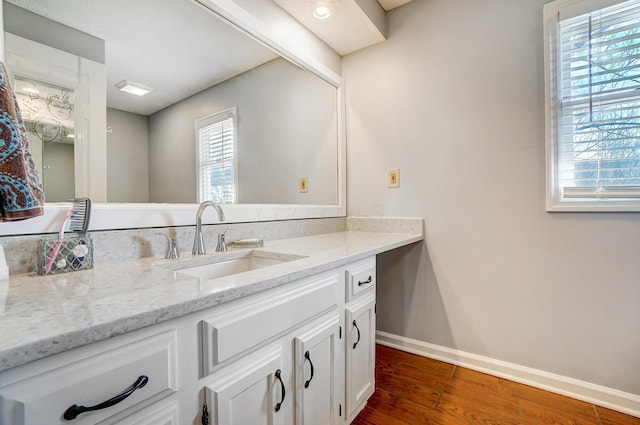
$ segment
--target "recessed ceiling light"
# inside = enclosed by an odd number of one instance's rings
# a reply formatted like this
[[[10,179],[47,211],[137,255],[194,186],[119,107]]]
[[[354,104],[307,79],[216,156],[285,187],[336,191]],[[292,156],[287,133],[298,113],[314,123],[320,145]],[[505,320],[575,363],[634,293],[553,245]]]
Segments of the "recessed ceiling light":
[[[124,92],[132,94],[139,96],[143,96],[149,93],[154,90],[152,88],[140,83],[135,82],[128,80],[122,80],[114,86]]]
[[[330,17],[334,11],[335,7],[332,1],[318,0],[313,5],[313,16],[318,19],[326,19]]]

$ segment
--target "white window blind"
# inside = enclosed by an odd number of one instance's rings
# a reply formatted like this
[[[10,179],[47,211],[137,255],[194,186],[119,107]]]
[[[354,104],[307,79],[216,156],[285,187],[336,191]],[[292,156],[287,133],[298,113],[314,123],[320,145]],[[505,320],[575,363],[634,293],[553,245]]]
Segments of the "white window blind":
[[[624,198],[633,200],[640,197],[640,0],[632,0],[564,20],[559,19],[557,31],[557,98],[557,137],[555,149],[557,160],[556,189],[562,199],[578,202],[582,199],[604,201]]]
[[[209,200],[219,203],[236,203],[237,162],[236,141],[236,107],[196,121],[196,132],[198,159],[198,202]]]

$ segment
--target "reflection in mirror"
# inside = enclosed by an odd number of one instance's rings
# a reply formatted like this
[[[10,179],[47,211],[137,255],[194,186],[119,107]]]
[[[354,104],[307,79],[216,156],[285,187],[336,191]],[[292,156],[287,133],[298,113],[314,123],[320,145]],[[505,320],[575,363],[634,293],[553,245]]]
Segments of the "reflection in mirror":
[[[75,103],[74,90],[23,77],[19,75],[14,75],[14,88],[28,136],[30,148],[35,165],[43,177],[44,187],[46,199],[52,202],[64,201],[73,198],[75,193],[73,169],[74,157],[74,116],[73,111]]]
[[[88,139],[88,154],[75,154],[75,171],[86,166],[78,162],[95,155],[106,156],[106,199],[110,202],[149,202],[198,203],[199,176],[203,166],[199,160],[200,141],[195,124],[231,108],[236,111],[233,135],[220,134],[220,146],[233,156],[215,163],[216,170],[204,175],[206,185],[220,187],[219,176],[231,176],[235,201],[239,203],[274,204],[334,205],[338,203],[338,153],[337,92],[334,86],[283,58],[191,0],[64,0],[5,0],[5,30],[43,44],[50,42],[47,37],[37,36],[37,25],[16,25],[17,13],[24,20],[24,8],[47,20],[47,25],[66,25],[94,38],[104,40],[106,73],[106,146],[102,152],[94,148],[94,139]],[[152,88],[153,92],[141,97],[118,91],[114,86],[122,80],[137,81]],[[49,71],[36,75],[14,70],[14,75],[53,86],[67,87],[64,82],[36,77],[56,74]],[[86,58],[81,47],[61,50]],[[45,190],[50,184],[46,164],[43,164]],[[76,98],[82,97],[83,86],[74,87]],[[60,49],[70,40],[49,47]],[[47,202],[57,200],[47,192]],[[76,195],[83,195],[80,189],[76,183]]]

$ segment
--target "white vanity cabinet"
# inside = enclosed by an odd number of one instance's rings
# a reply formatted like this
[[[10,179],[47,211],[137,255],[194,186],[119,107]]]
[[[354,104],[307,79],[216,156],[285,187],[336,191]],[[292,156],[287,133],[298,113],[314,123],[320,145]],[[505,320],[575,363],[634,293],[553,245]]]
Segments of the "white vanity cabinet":
[[[373,393],[375,389],[375,325],[376,303],[375,292],[376,270],[375,258],[371,258],[349,266],[346,271],[346,302],[345,311],[346,333],[345,355],[346,363],[346,418],[349,424],[364,407],[368,399]]]
[[[82,425],[123,423],[139,424],[152,423],[144,420],[146,415],[157,418],[159,409],[169,417],[176,416],[176,411],[165,405],[163,399],[177,391],[176,344],[176,330],[169,330],[140,339],[127,335],[48,358],[4,372],[0,376],[0,424],[15,425],[34,425],[77,424]],[[126,422],[132,413],[148,406],[153,407],[137,416],[136,422]],[[164,422],[156,419],[155,424]]]
[[[347,425],[364,406],[374,387],[375,277],[375,257],[368,259],[304,278],[168,321],[29,363],[0,373],[0,425],[100,424],[149,425],[203,424],[203,409],[205,402],[209,425]],[[124,393],[130,393],[118,403],[99,410],[80,409],[76,419],[64,419],[64,412],[73,405],[94,407]]]
[[[336,395],[340,380],[338,376],[343,349],[340,342],[342,313],[341,296],[344,280],[340,269],[296,282],[251,299],[224,306],[201,322],[202,336],[203,370],[207,403],[211,425],[276,424],[323,425],[338,424],[341,402]]]
[[[219,371],[211,375],[210,383],[206,387],[206,409],[209,413],[209,423],[219,425],[241,425],[245,424],[266,425],[283,425],[285,421],[285,410],[282,406],[286,400],[286,385],[282,370],[284,366],[283,351],[281,346],[275,345],[261,349],[244,358],[224,367]],[[284,394],[273,394],[276,387],[280,389],[284,388]],[[206,419],[201,422],[206,425]]]
[[[293,341],[294,348],[295,406],[295,425],[335,425],[341,422],[342,406],[342,396],[344,392],[340,386],[345,381],[340,378],[343,345],[340,337],[341,333],[340,316],[337,311],[300,331]]]
[[[274,342],[222,367],[207,378],[205,390],[211,425],[293,425],[334,425],[339,423],[339,401],[335,394],[339,380],[338,374],[340,357],[339,328],[339,315],[336,309],[309,324],[289,333]]]

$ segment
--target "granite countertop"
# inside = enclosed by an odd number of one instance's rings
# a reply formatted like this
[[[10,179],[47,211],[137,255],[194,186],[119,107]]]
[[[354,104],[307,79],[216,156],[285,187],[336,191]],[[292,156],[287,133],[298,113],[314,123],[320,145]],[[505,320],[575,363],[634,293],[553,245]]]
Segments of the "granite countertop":
[[[233,252],[194,257],[189,253],[182,253],[180,260],[165,260],[158,257],[101,265],[89,270],[46,276],[32,274],[11,276],[9,280],[0,282],[0,371],[15,367],[48,356],[208,308],[328,270],[423,239],[422,233],[381,233],[348,231],[265,242],[265,246],[257,250],[305,256],[304,258],[230,276],[207,280],[183,275],[170,270],[177,267],[193,265],[216,256],[237,255]]]

